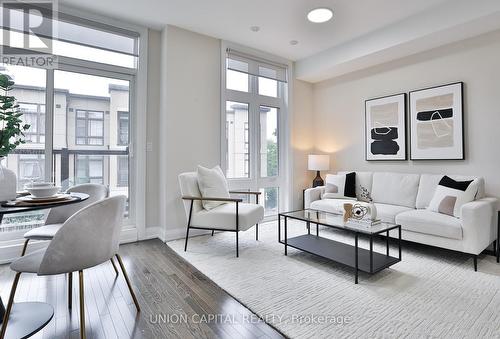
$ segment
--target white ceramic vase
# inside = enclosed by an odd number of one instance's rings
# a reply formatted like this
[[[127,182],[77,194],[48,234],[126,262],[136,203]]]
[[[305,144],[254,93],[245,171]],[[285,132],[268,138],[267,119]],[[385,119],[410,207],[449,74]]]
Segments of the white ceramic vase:
[[[372,202],[371,202],[367,204],[367,206],[369,210],[368,214],[369,214],[370,219],[373,221],[377,219],[377,209],[374,203]]]
[[[12,200],[16,198],[16,184],[17,182],[16,175],[14,172],[3,166],[2,161],[4,158],[0,156],[0,201],[5,201]]]

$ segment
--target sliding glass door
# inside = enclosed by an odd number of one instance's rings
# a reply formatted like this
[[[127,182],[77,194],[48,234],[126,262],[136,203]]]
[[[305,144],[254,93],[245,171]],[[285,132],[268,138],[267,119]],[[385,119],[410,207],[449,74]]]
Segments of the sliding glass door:
[[[129,182],[128,178],[129,158],[129,122],[130,100],[130,80],[99,76],[70,71],[55,70],[54,75],[54,95],[53,154],[53,170],[54,180],[64,188],[83,183],[96,183],[108,186],[111,196],[121,194],[129,196]]]

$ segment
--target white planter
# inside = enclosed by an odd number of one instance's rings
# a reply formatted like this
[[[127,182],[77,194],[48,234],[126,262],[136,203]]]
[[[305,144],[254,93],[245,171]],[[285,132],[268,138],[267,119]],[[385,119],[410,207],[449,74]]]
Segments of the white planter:
[[[0,158],[0,201],[5,201],[12,200],[16,198],[16,192],[17,180],[16,175],[14,172],[3,166],[2,162],[3,158]]]

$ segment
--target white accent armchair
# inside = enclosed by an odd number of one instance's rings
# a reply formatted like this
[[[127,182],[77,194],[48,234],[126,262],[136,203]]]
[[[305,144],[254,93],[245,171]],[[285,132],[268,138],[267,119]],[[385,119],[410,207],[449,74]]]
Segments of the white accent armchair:
[[[185,250],[186,252],[190,229],[195,229],[212,230],[212,237],[215,231],[224,231],[235,232],[236,236],[236,257],[240,256],[239,255],[238,232],[247,230],[256,224],[256,240],[258,240],[258,223],[261,222],[264,216],[264,208],[258,204],[260,192],[238,191],[229,191],[233,194],[241,194],[254,195],[256,203],[243,203],[243,199],[237,198],[202,197],[198,185],[197,176],[197,172],[187,172],[179,175],[179,180],[180,188],[187,220],[187,228],[185,242]],[[222,201],[226,203],[209,210],[205,210],[202,205],[202,201]]]

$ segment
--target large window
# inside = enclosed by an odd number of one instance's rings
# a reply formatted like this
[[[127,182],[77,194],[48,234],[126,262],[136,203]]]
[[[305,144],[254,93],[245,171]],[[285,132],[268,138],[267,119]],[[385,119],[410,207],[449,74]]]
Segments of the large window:
[[[100,111],[90,111],[86,110],[76,109],[76,145],[104,145],[104,112]]]
[[[225,58],[225,81],[224,104],[225,125],[222,163],[232,188],[242,189],[261,190],[264,198],[259,201],[265,208],[266,216],[276,215],[280,205],[280,197],[286,190],[282,188],[287,184],[283,168],[283,139],[280,133],[280,127],[286,119],[286,95],[287,86],[286,82],[287,66],[228,49]]]
[[[139,34],[123,28],[119,28],[81,18],[77,18],[60,13],[57,24],[58,37],[44,37],[53,42],[53,53],[59,56],[54,67],[29,67],[0,64],[0,71],[9,75],[16,83],[10,94],[16,97],[23,115],[23,122],[31,126],[25,134],[26,143],[21,145],[9,155],[4,163],[8,168],[16,172],[19,191],[27,183],[33,181],[52,181],[61,186],[63,190],[80,183],[99,183],[108,187],[111,195],[129,195],[131,190],[129,176],[136,167],[130,166],[128,146],[132,142],[130,130],[135,114],[135,107],[129,106],[135,91],[139,53]],[[38,211],[30,214],[5,216],[0,227],[0,239],[21,239],[25,231],[43,223],[47,211]],[[18,47],[19,55],[23,55],[27,47],[22,44],[28,32],[14,20],[9,27],[0,28],[0,34],[10,29],[10,47]],[[128,199],[125,227],[135,222],[135,198]],[[31,52],[37,49],[29,47]]]

